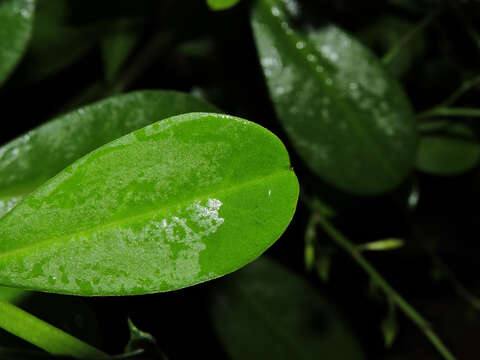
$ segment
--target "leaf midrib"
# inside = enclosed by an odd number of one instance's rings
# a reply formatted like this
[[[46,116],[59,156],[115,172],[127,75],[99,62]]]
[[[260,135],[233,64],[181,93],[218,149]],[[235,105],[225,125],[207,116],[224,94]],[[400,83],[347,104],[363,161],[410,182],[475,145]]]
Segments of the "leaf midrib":
[[[86,229],[75,232],[64,234],[51,238],[42,240],[26,246],[0,253],[0,259],[3,259],[19,253],[23,253],[57,243],[67,239],[67,240],[80,235],[87,235],[99,231],[111,228],[118,224],[125,223],[138,219],[167,211],[195,201],[204,199],[235,191],[248,186],[263,182],[269,179],[289,175],[292,170],[288,166],[288,169],[283,169],[272,173],[266,176],[261,176],[227,188],[209,193],[200,195],[181,201],[181,202],[162,207],[139,214],[119,219],[105,223]]]

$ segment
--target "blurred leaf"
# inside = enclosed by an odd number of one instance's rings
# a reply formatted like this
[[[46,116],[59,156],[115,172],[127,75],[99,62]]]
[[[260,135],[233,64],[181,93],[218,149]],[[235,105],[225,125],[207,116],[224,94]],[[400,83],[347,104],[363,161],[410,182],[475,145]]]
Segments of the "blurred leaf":
[[[105,77],[108,82],[112,83],[138,42],[139,38],[139,34],[133,29],[129,28],[131,21],[121,21],[116,24],[117,31],[113,31],[103,37],[101,41],[101,46],[104,65]]]
[[[392,238],[387,238],[389,239],[380,240],[362,244],[358,245],[358,249],[360,250],[379,251],[392,250],[404,246],[404,240],[400,239]]]
[[[7,77],[11,72],[22,56],[29,40],[30,39],[34,17],[34,0],[1,0],[0,5],[0,84],[4,82]]]
[[[480,145],[474,132],[467,126],[460,123],[447,125],[441,133],[430,134],[426,134],[421,137],[420,144],[417,156],[416,167],[421,171],[435,175],[448,176],[457,175],[470,170],[477,166],[480,159]]]
[[[289,359],[296,360],[303,359],[341,360],[365,359],[360,346],[334,306],[306,281],[294,275],[276,263],[263,257],[242,270],[224,279],[216,291],[211,313],[218,336],[233,360],[280,360]]]
[[[236,5],[240,0],[207,0],[207,3],[210,8],[211,9],[215,11],[224,10],[228,9]]]
[[[395,304],[389,299],[389,307],[388,314],[381,324],[381,328],[384,339],[385,345],[388,349],[392,346],[395,339],[398,333],[398,324],[396,318]]]
[[[17,78],[20,83],[31,81],[39,81],[72,64],[84,55],[94,46],[98,39],[98,34],[105,30],[102,24],[80,27],[75,27],[69,24],[69,18],[71,10],[69,1],[65,0],[37,0],[37,5],[35,13],[34,29],[31,43],[22,66]]]
[[[0,218],[38,186],[77,159],[100,146],[130,132],[138,129],[160,119],[183,113],[195,111],[216,111],[216,107],[190,95],[171,91],[141,91],[110,98],[92,105],[82,108],[53,120],[12,141],[0,148]]]
[[[358,35],[360,39],[373,50],[377,51],[380,56],[384,55],[398,43],[407,34],[415,28],[416,24],[399,17],[391,16],[382,16],[379,20],[361,31]],[[387,64],[388,70],[393,74],[400,77],[406,73],[417,59],[424,53],[426,44],[425,33],[420,31],[402,46],[401,50],[392,61]]]
[[[316,267],[317,273],[322,282],[327,283],[329,279],[330,271],[332,260],[332,256],[334,252],[333,248],[324,246],[319,246],[317,253],[315,265]]]
[[[398,82],[385,71],[377,58],[352,37],[333,25],[327,25],[320,29],[293,30],[283,2],[279,0],[258,0],[253,11],[252,23],[258,50],[272,99],[278,116],[297,151],[312,170],[329,184],[354,194],[377,194],[390,190],[398,185],[408,176],[414,163],[417,140],[417,132],[409,102]],[[291,8],[300,11],[297,3],[293,0],[288,2]]]
[[[220,114],[190,113],[165,119],[117,139],[97,149],[78,160],[40,187],[0,220],[0,284],[42,291],[82,295],[134,295],[175,290],[220,277],[245,265],[259,256],[279,238],[290,222],[295,211],[299,190],[297,178],[291,169],[288,153],[279,139],[261,126],[245,120]],[[105,114],[104,119],[115,115],[115,111],[98,105],[88,115],[84,112],[80,119],[87,120],[99,112]],[[134,112],[138,104],[125,106],[124,110]],[[149,119],[158,119],[160,114],[153,113]],[[117,98],[118,103],[126,102],[124,98]]]

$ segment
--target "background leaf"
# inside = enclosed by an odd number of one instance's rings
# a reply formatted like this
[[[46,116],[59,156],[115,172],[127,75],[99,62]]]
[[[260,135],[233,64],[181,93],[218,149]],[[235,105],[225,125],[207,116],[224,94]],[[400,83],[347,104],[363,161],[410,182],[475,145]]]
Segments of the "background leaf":
[[[242,119],[217,114],[193,113],[174,117],[155,123],[107,144],[75,162],[34,192],[0,221],[0,283],[29,289],[83,295],[119,295],[151,293],[178,289],[212,279],[238,269],[259,256],[283,233],[294,213],[299,190],[295,174],[291,171],[288,154],[279,139],[260,126]]]
[[[426,134],[421,137],[416,164],[417,169],[431,174],[447,176],[460,174],[470,170],[479,164],[480,156],[480,145],[474,132],[467,126],[458,122],[457,124],[450,124],[440,133]]]
[[[212,308],[212,314],[218,335],[233,360],[251,359],[255,360],[314,359],[331,360],[335,359],[350,360],[364,358],[361,348],[335,307],[307,282],[287,271],[279,265],[263,257],[240,271],[222,280],[222,287],[218,288]]]
[[[107,82],[112,83],[138,42],[139,38],[138,30],[137,32],[131,25],[133,21],[124,19],[116,22],[115,25],[116,30],[104,36],[101,42],[102,55],[104,64],[105,77]]]
[[[20,59],[25,49],[30,38],[32,28],[34,8],[34,0],[4,0],[0,2],[0,66],[0,84],[3,83],[14,67]]]
[[[77,159],[100,146],[121,136],[164,118],[183,113],[197,111],[216,111],[215,107],[199,99],[187,94],[170,91],[141,91],[110,98],[62,116],[43,125],[12,141],[0,148],[0,217],[16,205],[23,197]]]
[[[288,12],[283,2],[276,0],[258,0],[253,10],[252,23],[257,47],[271,97],[278,116],[298,153],[312,170],[328,183],[345,191],[357,194],[376,194],[392,189],[405,179],[413,166],[417,139],[416,128],[409,103],[399,84],[383,68],[378,59],[356,40],[334,25],[327,25],[315,30],[310,27],[294,29]],[[300,17],[300,7],[296,1],[288,1],[291,16]]]

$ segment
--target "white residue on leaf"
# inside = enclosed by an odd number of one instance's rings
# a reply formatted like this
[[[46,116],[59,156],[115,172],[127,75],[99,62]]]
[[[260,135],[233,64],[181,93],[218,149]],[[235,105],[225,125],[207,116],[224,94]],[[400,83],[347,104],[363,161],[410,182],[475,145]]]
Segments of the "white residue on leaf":
[[[20,264],[13,261],[9,267],[17,282],[28,281],[29,286],[43,287],[47,280],[50,287],[58,283],[58,288],[68,288],[76,292],[88,292],[92,293],[105,292],[113,294],[122,292],[126,293],[158,290],[167,290],[182,287],[217,276],[210,271],[202,270],[200,262],[200,253],[207,248],[209,238],[224,223],[224,219],[218,215],[223,202],[214,198],[209,198],[205,201],[196,200],[189,205],[176,208],[164,216],[154,215],[148,220],[139,218],[124,224],[120,223],[88,233],[74,235],[66,242],[60,242],[49,247],[45,247],[44,251],[33,252],[25,257]]]

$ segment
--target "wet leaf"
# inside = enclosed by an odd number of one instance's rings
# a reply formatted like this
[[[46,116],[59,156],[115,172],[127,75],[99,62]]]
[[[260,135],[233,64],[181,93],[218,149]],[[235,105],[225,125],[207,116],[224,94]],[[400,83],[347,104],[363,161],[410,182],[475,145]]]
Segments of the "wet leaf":
[[[418,170],[435,175],[450,176],[460,174],[470,170],[479,164],[480,156],[480,145],[476,136],[472,130],[466,125],[458,123],[446,127],[443,132],[434,134],[426,134],[421,137],[416,164]]]
[[[409,102],[399,84],[382,66],[377,58],[359,42],[334,25],[326,25],[318,29],[293,29],[288,13],[298,15],[300,8],[294,0],[288,2],[289,12],[281,0],[257,0],[252,16],[252,23],[260,59],[277,114],[294,146],[309,167],[326,182],[348,192],[358,194],[378,194],[389,190],[400,184],[407,176],[413,166],[417,140],[417,132]]]
[[[151,293],[178,289],[216,278],[239,268],[258,257],[283,233],[294,213],[299,191],[297,179],[290,167],[288,153],[278,138],[260,126],[242,119],[217,114],[191,113],[170,118],[153,124],[118,139],[86,155],[40,187],[0,220],[0,284],[42,291],[84,295],[119,295]]]
[[[315,289],[304,280],[292,274],[277,264],[265,258],[261,258],[240,271],[224,279],[221,287],[217,289],[214,303],[212,307],[212,314],[217,333],[232,360],[265,360],[302,359],[343,360],[364,359],[361,348],[335,307]]]
[[[215,11],[224,10],[226,10],[236,5],[240,0],[207,0],[207,3],[210,8],[211,9]]]
[[[4,82],[7,77],[11,72],[22,56],[30,38],[32,29],[32,25],[34,17],[34,0],[4,0],[0,2],[0,66],[0,84]]]
[[[216,107],[190,95],[171,91],[141,91],[115,97],[79,109],[49,122],[37,128],[14,140],[0,148],[0,217],[4,215],[28,194],[45,181],[82,156],[104,144],[137,129],[164,118],[183,113],[195,111],[216,111]]]

